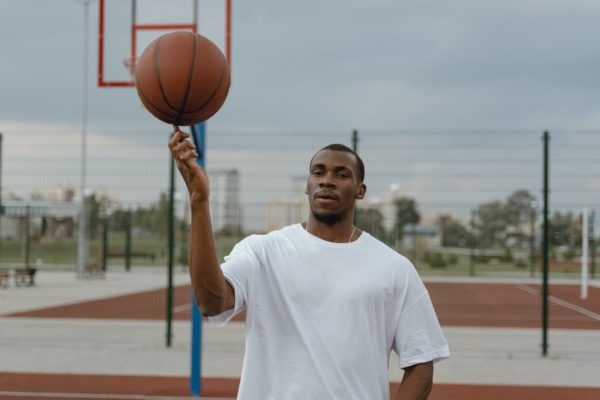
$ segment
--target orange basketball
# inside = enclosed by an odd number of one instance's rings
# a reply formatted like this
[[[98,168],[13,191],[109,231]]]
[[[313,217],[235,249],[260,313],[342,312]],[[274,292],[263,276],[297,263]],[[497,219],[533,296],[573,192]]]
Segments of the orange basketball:
[[[182,126],[192,125],[205,121],[216,113],[222,106],[227,96],[230,84],[230,73],[226,59],[217,46],[208,39],[196,33],[184,31],[178,31],[162,35],[149,44],[137,61],[135,67],[135,82],[138,95],[146,109],[157,118],[167,123]]]

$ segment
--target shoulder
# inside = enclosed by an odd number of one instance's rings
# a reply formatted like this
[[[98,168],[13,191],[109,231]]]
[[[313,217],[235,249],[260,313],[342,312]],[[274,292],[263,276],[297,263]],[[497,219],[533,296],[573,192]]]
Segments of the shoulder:
[[[368,235],[365,239],[365,251],[369,256],[369,263],[375,267],[375,266],[384,270],[386,275],[397,290],[406,290],[410,287],[419,287],[423,285],[417,270],[412,262],[406,257],[379,240],[366,233]]]
[[[266,250],[271,249],[274,247],[278,247],[281,243],[285,242],[297,235],[297,225],[291,225],[265,234],[252,234],[246,237],[239,242],[236,247],[254,252],[259,254]]]
[[[367,250],[377,257],[378,261],[382,262],[395,268],[414,270],[414,266],[410,260],[378,239],[363,231],[361,235],[365,235],[364,242],[368,248]]]

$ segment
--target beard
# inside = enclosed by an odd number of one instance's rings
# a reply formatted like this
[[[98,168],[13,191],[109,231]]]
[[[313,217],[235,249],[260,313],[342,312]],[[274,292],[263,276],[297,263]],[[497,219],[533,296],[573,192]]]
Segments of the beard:
[[[319,214],[312,210],[311,209],[312,214],[315,218],[318,221],[325,224],[330,226],[335,224],[342,220],[344,214],[342,213],[326,214]]]

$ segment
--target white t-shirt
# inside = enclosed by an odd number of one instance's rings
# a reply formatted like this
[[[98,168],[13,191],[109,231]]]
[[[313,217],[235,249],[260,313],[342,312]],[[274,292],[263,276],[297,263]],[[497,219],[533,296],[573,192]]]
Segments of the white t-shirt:
[[[223,325],[242,310],[246,309],[246,345],[238,400],[258,400],[389,399],[388,365],[391,349],[398,353],[401,368],[424,362],[440,360],[449,356],[449,350],[426,289],[411,262],[365,232],[352,243],[334,243],[323,240],[307,232],[299,223],[265,235],[251,235],[237,244],[221,266],[225,276],[235,290],[235,308],[209,319],[218,325]]]

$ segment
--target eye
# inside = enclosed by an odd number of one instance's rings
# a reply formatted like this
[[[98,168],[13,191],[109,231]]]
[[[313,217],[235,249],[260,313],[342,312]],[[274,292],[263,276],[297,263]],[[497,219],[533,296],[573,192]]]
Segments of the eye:
[[[321,170],[316,170],[311,174],[318,176],[319,176],[323,175],[323,171]]]

